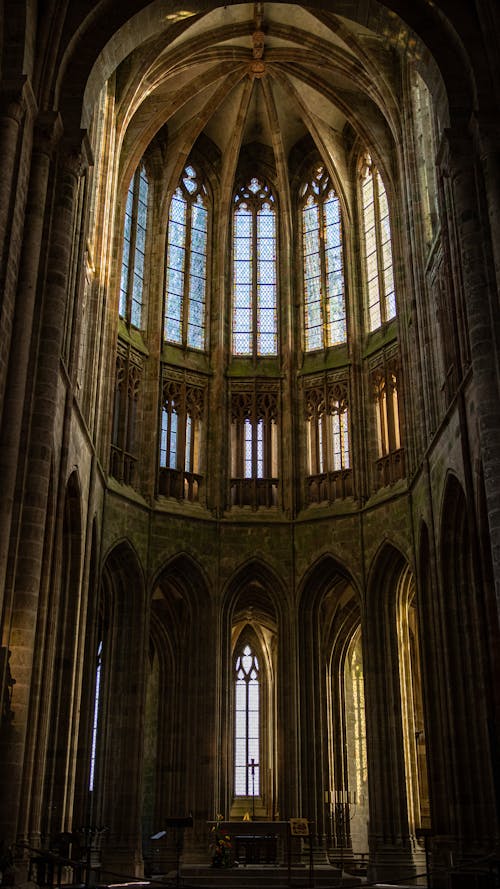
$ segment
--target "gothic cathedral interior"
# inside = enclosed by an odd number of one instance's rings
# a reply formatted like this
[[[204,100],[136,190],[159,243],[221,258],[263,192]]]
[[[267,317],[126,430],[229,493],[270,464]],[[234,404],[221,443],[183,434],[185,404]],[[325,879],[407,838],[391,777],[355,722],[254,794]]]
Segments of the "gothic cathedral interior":
[[[185,817],[183,862],[210,864],[210,822],[307,820],[317,861],[365,863],[368,879],[391,881],[429,871],[433,887],[497,887],[499,854],[500,366],[500,6],[494,0],[309,0],[307,4],[203,0],[3,0],[0,33],[0,868],[12,883],[27,882],[29,861],[64,839],[71,845],[65,871],[92,834],[102,879],[149,876],[173,869],[178,848],[168,824]]]

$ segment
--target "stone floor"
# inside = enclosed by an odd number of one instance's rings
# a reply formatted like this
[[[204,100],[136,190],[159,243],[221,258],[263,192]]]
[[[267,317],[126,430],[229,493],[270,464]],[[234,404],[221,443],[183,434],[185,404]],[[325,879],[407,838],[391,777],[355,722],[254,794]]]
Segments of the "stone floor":
[[[236,889],[308,889],[313,886],[317,889],[333,889],[333,887],[348,887],[361,886],[365,880],[358,876],[354,876],[333,866],[317,866],[312,869],[305,867],[262,866],[254,865],[215,869],[207,865],[205,866],[182,866],[178,875],[175,870],[167,875],[168,882],[184,889]]]

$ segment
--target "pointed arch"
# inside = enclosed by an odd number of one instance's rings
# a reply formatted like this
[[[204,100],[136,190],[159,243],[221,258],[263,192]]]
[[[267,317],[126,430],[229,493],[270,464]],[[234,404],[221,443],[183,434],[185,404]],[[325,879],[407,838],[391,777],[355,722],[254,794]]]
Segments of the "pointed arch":
[[[348,650],[360,628],[361,614],[359,590],[350,573],[340,560],[329,553],[324,553],[310,566],[299,584],[298,621],[299,676],[307,677],[307,682],[300,683],[300,699],[301,717],[306,728],[301,749],[302,793],[302,809],[308,817],[316,822],[319,834],[325,836],[334,856],[343,854],[342,850],[351,849],[350,819],[345,817],[351,786],[350,757],[354,755],[352,745],[348,751],[348,741],[353,741],[348,711],[352,711],[348,678]],[[315,757],[309,756],[312,749],[316,751]],[[326,793],[327,806],[323,805]]]
[[[131,12],[130,6],[113,8],[112,15],[104,5],[85,21],[78,22],[73,31],[65,34],[67,50],[56,90],[62,109],[78,87],[82,95],[86,83],[81,125],[86,126],[88,115],[102,84],[110,75],[117,64],[133,51],[139,39],[144,41],[158,35],[158,26],[167,27],[170,23],[164,19],[160,22],[150,5],[141,10],[142,3],[135,3],[134,28],[127,27],[127,19]],[[402,17],[413,31],[407,39],[415,39],[419,48],[416,52],[420,67],[427,70],[430,79],[435,78],[436,66],[440,69],[452,102],[458,109],[467,100],[472,108],[474,93],[481,93],[482,84],[473,82],[472,66],[463,61],[466,56],[464,46],[465,38],[451,20],[422,3],[411,5],[399,0],[382,4],[377,16],[381,33],[392,34],[394,29],[394,13]],[[366,24],[365,12],[360,13],[355,2],[343,14],[355,20],[361,18],[362,24]],[[96,47],[94,54],[85,53],[82,61],[82,45]],[[475,45],[482,46],[478,36]],[[465,27],[472,25],[468,19]],[[79,127],[81,121],[74,121]],[[74,85],[70,92],[70,84]]]
[[[50,834],[65,830],[71,821],[77,751],[77,739],[73,733],[79,706],[78,679],[78,662],[79,628],[82,615],[81,577],[82,573],[82,495],[78,471],[74,470],[69,477],[66,485],[61,538],[56,558],[59,569],[59,582],[55,584],[54,619],[55,630],[48,640],[46,670],[50,663],[57,680],[53,683],[50,704],[50,724],[45,771],[44,793],[47,801],[45,830]]]
[[[226,583],[222,594],[221,623],[222,654],[220,675],[222,692],[221,721],[221,755],[225,765],[219,777],[220,804],[235,817],[242,817],[246,810],[271,820],[276,815],[284,770],[282,741],[280,729],[281,718],[285,719],[284,706],[285,665],[288,658],[288,642],[285,624],[286,604],[289,597],[283,581],[273,567],[261,559],[253,557],[248,559],[236,569]],[[258,666],[258,680],[254,676],[253,693],[259,697],[253,713],[254,738],[246,731],[251,723],[239,713],[244,688],[249,693],[249,688],[237,667],[243,656],[247,645]],[[245,771],[249,766],[241,760],[243,745],[249,745],[252,751],[249,755],[258,766],[253,783]],[[243,732],[242,719],[247,720]]]
[[[94,515],[90,533],[91,537],[86,597],[86,622],[84,644],[84,661],[82,667],[82,675],[79,731],[78,740],[78,756],[76,778],[75,802],[73,812],[73,820],[82,824],[91,823],[92,814],[89,796],[89,791],[93,786],[97,761],[97,740],[100,727],[102,710],[102,696],[100,692],[100,662],[98,644],[102,634],[102,620],[100,614],[101,601],[99,577],[99,555],[100,539],[98,517]]]
[[[217,640],[209,582],[201,565],[186,550],[173,555],[156,570],[150,584],[150,619],[146,653],[145,752],[145,780],[142,812],[143,850],[148,867],[159,866],[167,870],[175,866],[175,834],[170,831],[158,851],[148,842],[152,832],[174,813],[185,814],[191,811],[196,797],[196,810],[202,813],[211,812],[215,769],[213,746],[217,684],[209,678],[215,676]],[[195,814],[193,842],[201,842],[206,836],[206,822]]]
[[[194,556],[186,551],[181,551],[172,556],[157,569],[149,585],[153,595],[156,588],[160,586],[164,588],[169,585],[176,587],[185,597],[193,611],[197,608],[206,607],[209,603],[209,580],[203,568]]]
[[[277,622],[284,617],[284,604],[289,598],[283,580],[272,566],[263,559],[253,557],[248,559],[235,570],[225,585],[223,593],[223,613],[225,617],[229,614],[232,616],[237,600],[244,601],[253,599],[258,603],[262,614],[266,613],[275,615]]]
[[[254,170],[245,181],[238,184],[233,194],[232,208],[232,285],[231,302],[232,324],[232,355],[237,356],[251,356],[255,359],[277,355],[279,346],[278,323],[278,248],[279,206],[273,189],[262,174]]]
[[[146,327],[144,320],[146,273],[146,256],[148,229],[149,180],[145,164],[141,160],[130,180],[125,205],[119,303],[119,315],[127,325],[139,329]]]
[[[408,729],[403,715],[400,653],[401,645],[398,633],[398,600],[409,601],[413,576],[409,564],[400,550],[392,543],[384,541],[372,561],[368,575],[363,656],[366,673],[366,695],[370,697],[371,705],[367,712],[367,731],[369,768],[370,828],[369,841],[371,850],[377,865],[377,876],[390,873],[391,867],[389,848],[398,856],[401,866],[407,867],[409,874],[415,871],[412,853],[410,817],[408,798],[408,781],[412,775],[405,749],[405,737],[408,741]]]
[[[475,538],[474,519],[468,520],[471,506],[457,477],[449,472],[443,492],[439,538],[439,616],[442,638],[442,657],[444,674],[453,678],[444,691],[443,743],[447,746],[448,754],[444,791],[448,796],[449,830],[457,836],[475,837],[478,843],[490,841],[493,821],[496,762],[497,756],[491,746],[493,739],[490,735],[491,719],[485,693],[489,683],[489,667],[486,662],[484,640],[488,633],[485,617],[482,583],[473,563],[477,545]],[[481,811],[473,811],[466,801],[476,797],[482,799]],[[490,756],[479,761],[474,750],[490,750]]]
[[[342,344],[346,341],[347,331],[344,271],[344,230],[339,197],[325,166],[321,160],[310,165],[307,178],[303,181],[300,192],[302,231],[304,326],[304,347],[306,352]]]
[[[101,709],[96,745],[96,762],[94,787],[91,792],[92,807],[97,823],[111,824],[110,843],[103,848],[103,865],[114,869],[113,859],[105,857],[123,844],[127,847],[126,860],[120,865],[133,874],[137,861],[142,861],[141,839],[137,815],[142,796],[143,762],[143,726],[145,680],[146,634],[148,613],[146,607],[144,571],[139,557],[132,542],[125,537],[112,544],[104,558],[101,573],[100,601],[96,621],[95,657],[100,659],[100,705]],[[138,764],[132,773],[130,769],[131,760]]]
[[[206,323],[208,288],[207,283],[210,264],[210,247],[209,240],[211,203],[203,175],[195,162],[188,160],[170,201],[168,217],[165,290],[164,339],[177,345],[202,351],[206,349]]]

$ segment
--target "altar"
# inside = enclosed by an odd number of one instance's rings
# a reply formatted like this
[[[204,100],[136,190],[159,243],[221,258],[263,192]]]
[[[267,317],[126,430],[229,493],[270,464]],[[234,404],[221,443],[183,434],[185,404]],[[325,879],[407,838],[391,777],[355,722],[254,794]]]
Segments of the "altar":
[[[220,821],[218,822],[208,822],[211,827],[217,824],[221,832],[230,837],[232,849],[232,861],[237,861],[240,866],[253,865],[266,865],[283,866],[288,862],[289,840],[289,822],[285,821]]]

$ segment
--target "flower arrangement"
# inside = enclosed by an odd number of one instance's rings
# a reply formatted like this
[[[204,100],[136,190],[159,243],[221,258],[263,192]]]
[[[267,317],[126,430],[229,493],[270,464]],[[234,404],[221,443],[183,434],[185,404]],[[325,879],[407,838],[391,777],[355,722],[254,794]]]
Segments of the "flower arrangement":
[[[224,833],[221,828],[221,823],[223,820],[223,816],[219,814],[216,817],[216,823],[211,829],[213,836],[213,840],[211,844],[212,858],[212,867],[229,867],[231,864],[231,839],[229,835]]]

